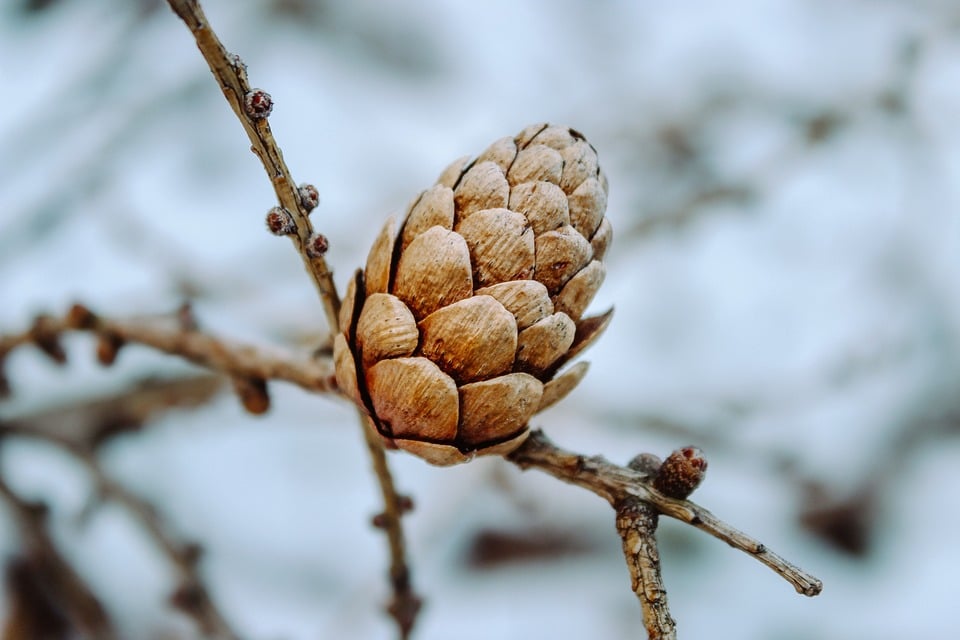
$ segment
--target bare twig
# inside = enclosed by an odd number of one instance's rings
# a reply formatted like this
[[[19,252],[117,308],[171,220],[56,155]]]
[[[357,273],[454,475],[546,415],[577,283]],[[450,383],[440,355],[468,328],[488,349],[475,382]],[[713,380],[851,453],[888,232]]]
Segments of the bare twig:
[[[210,400],[222,388],[222,379],[218,376],[204,373],[162,380],[146,379],[116,394],[43,410],[23,417],[11,417],[0,420],[0,435],[11,433],[61,439],[74,445],[94,449],[113,436],[138,429],[150,419],[167,409],[198,406]]]
[[[289,214],[294,226],[293,233],[289,233],[310,274],[323,301],[328,323],[333,334],[338,330],[340,301],[331,274],[323,255],[326,250],[326,239],[315,233],[309,218],[309,210],[284,161],[282,153],[273,136],[264,112],[269,113],[269,95],[250,86],[242,60],[227,51],[210,25],[197,0],[168,0],[171,7],[193,33],[196,43],[234,112],[242,124],[273,185],[280,205]],[[413,591],[400,516],[403,510],[390,473],[381,439],[369,425],[361,412],[362,430],[384,501],[384,529],[388,537],[391,558],[390,577],[395,596],[388,610],[396,621],[403,639],[408,637],[421,602]]]
[[[676,624],[669,612],[668,603],[660,569],[659,553],[655,536],[659,515],[654,508],[633,497],[624,500],[617,508],[616,526],[622,540],[623,551],[631,577],[631,586],[640,601],[649,640],[676,640]]]
[[[58,346],[60,335],[69,331],[87,331],[98,335],[103,342],[98,347],[98,357],[106,364],[110,364],[118,349],[127,343],[141,344],[235,378],[287,381],[312,392],[336,393],[336,384],[331,363],[326,360],[303,359],[285,352],[230,341],[198,330],[186,307],[181,307],[176,314],[149,316],[126,319],[114,319],[97,315],[84,306],[76,304],[63,319],[44,316],[28,332],[0,337],[0,359],[12,348],[32,343],[49,352],[50,347],[45,348],[42,344],[52,342]],[[43,326],[42,339],[36,340],[38,324]]]
[[[0,476],[0,496],[9,506],[11,512],[19,526],[29,569],[37,573],[36,577],[63,613],[69,624],[86,636],[109,640],[116,637],[111,621],[100,602],[82,578],[61,555],[48,532],[46,522],[47,511],[45,505],[26,502],[9,487],[4,479]]]
[[[396,622],[401,633],[401,638],[409,638],[417,616],[422,606],[422,600],[416,593],[412,584],[409,567],[406,561],[405,543],[400,519],[404,512],[409,510],[409,498],[405,501],[397,492],[387,464],[386,455],[379,436],[370,420],[362,416],[361,421],[374,470],[378,478],[385,507],[383,513],[374,520],[377,525],[387,531],[391,560],[389,571],[390,582],[393,590],[393,597],[387,608],[388,613]]]
[[[170,6],[193,33],[197,45],[235,114],[243,126],[251,142],[253,151],[260,159],[268,176],[272,183],[280,205],[290,213],[296,228],[291,237],[323,301],[328,324],[333,333],[338,329],[339,298],[330,270],[323,256],[309,249],[315,234],[308,210],[302,202],[297,185],[284,161],[282,151],[274,138],[267,118],[250,114],[244,105],[246,98],[256,90],[250,86],[243,61],[228,52],[209,23],[197,0],[169,0]]]
[[[604,498],[615,508],[628,498],[632,497],[653,506],[657,511],[696,527],[757,559],[793,585],[797,592],[809,596],[818,595],[822,589],[821,581],[768,549],[764,545],[727,524],[702,507],[691,502],[668,497],[651,486],[649,476],[631,469],[613,464],[600,456],[587,456],[566,451],[553,444],[540,430],[535,430],[521,447],[507,458],[523,469],[536,468],[557,478],[586,489]]]
[[[193,619],[205,637],[221,640],[231,640],[241,637],[231,627],[210,596],[209,592],[199,574],[198,566],[203,551],[198,545],[177,540],[164,524],[153,506],[130,492],[106,474],[95,455],[89,449],[74,446],[69,443],[48,439],[71,453],[84,464],[95,481],[100,495],[113,500],[130,512],[172,564],[178,576],[178,583],[169,601],[183,613]]]
[[[5,420],[0,425],[0,437],[17,436],[31,438],[51,444],[69,453],[85,466],[96,484],[98,495],[113,500],[129,511],[170,561],[179,577],[178,584],[170,599],[172,604],[194,620],[206,638],[234,639],[239,637],[213,603],[197,569],[202,550],[197,545],[178,541],[168,530],[152,505],[141,499],[110,478],[99,463],[95,451],[102,443],[112,436],[141,426],[158,413],[173,406],[196,405],[209,400],[222,386],[218,377],[203,374],[162,381],[145,381],[112,396]],[[97,320],[96,324],[116,329],[121,323]],[[64,328],[71,323],[47,319],[50,326]],[[37,530],[31,529],[27,538],[32,541]]]

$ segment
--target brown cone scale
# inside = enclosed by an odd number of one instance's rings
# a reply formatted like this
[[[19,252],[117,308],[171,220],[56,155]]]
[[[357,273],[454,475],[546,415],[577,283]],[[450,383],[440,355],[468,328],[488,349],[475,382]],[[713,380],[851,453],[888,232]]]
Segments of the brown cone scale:
[[[340,317],[342,333],[334,340],[336,375],[340,388],[363,407],[388,443],[441,466],[463,462],[477,455],[507,455],[527,438],[531,417],[567,396],[587,372],[586,362],[561,369],[606,329],[610,314],[582,317],[605,275],[602,259],[612,236],[606,210],[607,182],[597,162],[597,153],[581,134],[569,128],[541,124],[528,127],[515,137],[497,140],[471,162],[467,157],[450,164],[435,184],[412,201],[402,222],[389,219],[372,247],[364,270],[351,282]]]

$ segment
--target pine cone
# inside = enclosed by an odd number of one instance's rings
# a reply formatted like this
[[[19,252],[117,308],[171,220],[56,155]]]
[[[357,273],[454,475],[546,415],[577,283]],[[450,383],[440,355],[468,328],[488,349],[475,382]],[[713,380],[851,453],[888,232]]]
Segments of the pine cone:
[[[579,132],[540,123],[494,143],[474,161],[457,160],[441,174],[436,185],[420,194],[411,204],[401,225],[389,219],[372,247],[365,268],[350,282],[340,314],[341,334],[334,339],[338,386],[368,412],[380,434],[390,443],[440,465],[462,463],[477,454],[507,454],[526,440],[530,417],[569,394],[587,371],[587,363],[578,363],[557,376],[557,371],[595,340],[606,328],[612,313],[580,319],[605,276],[602,259],[611,238],[611,226],[605,215],[608,184],[598,165],[596,152]]]

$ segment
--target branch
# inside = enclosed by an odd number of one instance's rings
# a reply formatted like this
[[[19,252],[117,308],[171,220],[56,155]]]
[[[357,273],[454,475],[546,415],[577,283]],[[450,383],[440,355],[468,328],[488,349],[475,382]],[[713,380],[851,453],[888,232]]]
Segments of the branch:
[[[0,436],[7,434],[37,435],[46,438],[54,438],[93,450],[112,437],[138,429],[162,412],[170,409],[201,406],[215,396],[223,386],[220,376],[204,373],[162,380],[145,379],[118,393],[81,402],[54,407],[22,417],[0,419]]]
[[[307,359],[274,349],[269,349],[232,341],[200,331],[187,305],[172,314],[122,319],[114,319],[97,315],[83,305],[75,304],[63,318],[40,315],[30,329],[20,334],[0,336],[0,372],[5,357],[12,349],[29,344],[35,345],[58,363],[66,362],[66,353],[61,344],[61,336],[68,331],[86,331],[98,337],[97,357],[104,366],[112,364],[121,348],[128,344],[139,344],[167,354],[177,356],[208,369],[231,377],[245,407],[253,413],[262,413],[270,406],[265,386],[267,380],[280,380],[292,383],[308,391],[319,393],[336,393],[337,389],[332,365],[329,360]],[[164,397],[153,399],[164,402]]]
[[[197,0],[168,0],[171,7],[193,33],[198,47],[221,88],[227,101],[242,124],[252,145],[251,149],[260,159],[273,186],[280,205],[290,215],[295,226],[295,233],[289,234],[322,299],[328,324],[332,333],[337,331],[340,301],[332,278],[332,274],[323,256],[326,240],[315,233],[309,217],[310,207],[305,204],[288,168],[267,120],[272,104],[269,94],[250,86],[245,65],[239,57],[228,52],[209,23]],[[322,239],[323,251],[316,246]]]
[[[309,272],[323,301],[328,323],[333,335],[338,331],[340,302],[330,271],[323,256],[327,249],[327,238],[314,232],[308,214],[320,198],[312,186],[304,185],[298,189],[283,159],[282,153],[272,134],[267,118],[272,108],[272,99],[265,91],[251,88],[242,59],[227,51],[210,25],[197,0],[168,0],[171,7],[193,33],[196,43],[235,114],[243,126],[252,144],[252,150],[260,159],[268,176],[272,182],[281,208],[270,212],[267,217],[268,228],[278,235],[289,235]],[[388,537],[391,559],[390,577],[395,597],[387,609],[396,621],[402,638],[408,638],[421,602],[412,589],[400,516],[405,502],[396,492],[387,462],[381,438],[369,426],[360,411],[361,428],[384,501],[383,527]]]
[[[100,601],[82,578],[61,555],[48,532],[46,520],[48,512],[45,505],[26,501],[19,496],[9,487],[4,479],[0,476],[0,496],[7,504],[20,529],[26,560],[20,571],[32,572],[35,583],[41,586],[51,605],[64,614],[71,627],[82,631],[85,636],[109,640],[116,637],[112,624]],[[23,625],[30,629],[32,623],[45,621],[16,620],[16,612],[12,612],[11,619],[8,624]],[[19,625],[13,631],[23,631]]]
[[[202,548],[195,544],[177,540],[166,527],[153,506],[127,490],[108,476],[104,471],[95,455],[88,449],[51,438],[45,438],[49,442],[63,448],[84,464],[95,481],[99,494],[116,502],[128,511],[141,525],[148,535],[173,565],[178,576],[178,583],[170,598],[171,604],[194,621],[205,637],[234,640],[240,637],[214,603],[198,571],[198,566],[202,556]]]
[[[631,586],[640,601],[649,640],[676,640],[676,624],[669,612],[666,594],[661,575],[659,554],[655,534],[657,528],[659,516],[654,508],[632,497],[623,501],[617,509],[616,526],[622,541],[623,551],[631,577]]]
[[[604,498],[616,509],[625,500],[633,498],[650,505],[658,512],[696,527],[757,559],[790,583],[801,594],[808,596],[818,595],[822,589],[821,581],[771,551],[764,545],[720,520],[707,510],[692,502],[668,497],[652,487],[649,475],[613,464],[600,456],[587,456],[570,452],[557,447],[539,430],[535,430],[522,446],[507,457],[522,469],[536,468],[562,480],[586,489]]]

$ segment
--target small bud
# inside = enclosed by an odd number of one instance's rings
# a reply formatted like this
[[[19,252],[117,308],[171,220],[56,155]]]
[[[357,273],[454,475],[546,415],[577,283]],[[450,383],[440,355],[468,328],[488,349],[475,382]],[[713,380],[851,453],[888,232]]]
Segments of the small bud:
[[[261,378],[248,378],[233,378],[234,388],[245,410],[254,415],[261,415],[267,412],[270,406],[270,400],[267,389],[266,381]]]
[[[663,462],[653,481],[653,487],[665,495],[675,498],[684,499],[690,495],[699,485],[703,480],[707,466],[707,462],[700,448],[689,446],[673,451]]]
[[[41,314],[37,316],[30,330],[31,338],[34,344],[56,363],[61,365],[65,363],[67,359],[65,350],[64,350],[60,341],[55,321],[50,316]]]
[[[120,349],[124,344],[123,339],[112,333],[101,333],[98,337],[96,348],[96,356],[99,363],[104,366],[111,366],[115,361]]]
[[[388,520],[386,513],[379,513],[372,517],[371,522],[372,526],[379,529],[386,529]]]
[[[272,113],[273,103],[270,94],[261,89],[253,89],[244,96],[244,110],[248,117],[255,120],[267,118]]]
[[[329,247],[328,239],[323,234],[316,233],[308,240],[307,253],[310,258],[318,258],[324,256]]]
[[[92,329],[97,323],[97,316],[88,308],[84,305],[75,302],[68,311],[66,318],[66,322],[69,327],[75,329]]]
[[[301,203],[306,211],[309,212],[316,208],[319,204],[320,197],[317,188],[311,184],[304,183],[298,186],[298,191]]]
[[[397,496],[398,500],[398,507],[401,514],[407,513],[411,512],[414,508],[414,503],[412,498],[409,495],[401,494]]]
[[[280,236],[293,235],[296,231],[296,227],[292,216],[289,211],[281,207],[277,206],[270,209],[266,217],[266,224],[270,232],[275,235]]]

